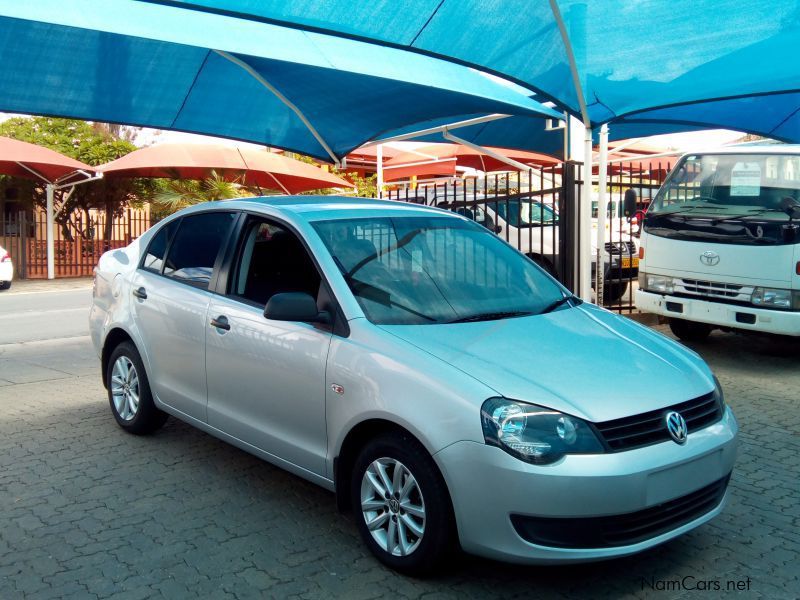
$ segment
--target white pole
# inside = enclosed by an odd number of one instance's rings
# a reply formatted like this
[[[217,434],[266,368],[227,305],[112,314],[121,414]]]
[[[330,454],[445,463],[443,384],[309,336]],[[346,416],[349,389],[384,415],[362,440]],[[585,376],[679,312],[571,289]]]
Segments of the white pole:
[[[592,300],[591,278],[592,248],[591,240],[592,234],[591,196],[592,180],[592,129],[587,127],[585,131],[584,146],[583,182],[582,189],[580,219],[580,277],[579,294],[582,299],[588,302]]]
[[[376,156],[377,178],[377,198],[382,198],[383,176],[383,144],[377,144],[376,149]]]
[[[51,280],[55,278],[54,271],[54,198],[55,184],[48,183],[46,186],[46,231],[47,253],[47,278]]]
[[[608,124],[603,124],[600,130],[599,139],[598,208],[597,241],[597,262],[595,292],[598,305],[603,306],[604,268],[606,260],[605,243],[606,239],[605,232],[607,217],[607,179],[608,157]]]

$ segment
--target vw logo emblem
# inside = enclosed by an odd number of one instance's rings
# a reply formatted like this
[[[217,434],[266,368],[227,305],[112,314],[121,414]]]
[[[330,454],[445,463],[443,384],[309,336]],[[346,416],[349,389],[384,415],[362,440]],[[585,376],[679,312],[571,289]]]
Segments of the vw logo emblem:
[[[700,255],[700,261],[705,265],[709,266],[713,266],[717,265],[720,261],[720,257],[716,252],[712,251],[706,251]]]
[[[683,417],[679,413],[672,411],[665,415],[665,421],[667,430],[672,439],[679,444],[684,444],[686,441],[688,432],[686,423]]]

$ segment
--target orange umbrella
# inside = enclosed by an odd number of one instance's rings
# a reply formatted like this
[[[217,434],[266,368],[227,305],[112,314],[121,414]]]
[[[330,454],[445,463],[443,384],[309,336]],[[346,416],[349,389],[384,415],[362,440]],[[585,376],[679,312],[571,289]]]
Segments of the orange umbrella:
[[[462,145],[441,143],[428,145],[396,156],[384,164],[384,180],[389,181],[407,178],[414,175],[418,176],[455,175],[456,166],[467,167],[486,172],[491,171],[506,171],[519,170],[512,166],[471,148]],[[520,163],[535,166],[558,164],[558,159],[547,155],[518,150],[490,147],[486,148]]]
[[[332,187],[354,187],[351,183],[311,164],[305,163],[268,151],[209,144],[163,144],[137,150],[97,168],[106,177],[141,177],[205,179],[214,171],[230,181],[237,181],[245,185],[280,190],[287,194]]]
[[[81,162],[44,147],[0,136],[0,173],[11,176],[42,180],[48,183],[52,183],[80,170],[93,172],[93,168]]]

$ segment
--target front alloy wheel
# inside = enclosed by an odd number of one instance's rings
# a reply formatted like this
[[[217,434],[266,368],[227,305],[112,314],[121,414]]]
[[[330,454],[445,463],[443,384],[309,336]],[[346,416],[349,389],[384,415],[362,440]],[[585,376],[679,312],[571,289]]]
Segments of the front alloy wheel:
[[[374,539],[381,549],[394,556],[406,556],[414,552],[419,546],[424,536],[426,517],[424,500],[418,484],[412,473],[399,461],[391,458],[383,457],[372,462],[364,473],[361,484],[361,508],[366,525]]]
[[[443,478],[431,456],[421,443],[405,432],[394,431],[382,433],[366,443],[355,459],[350,480],[350,497],[360,534],[365,543],[377,558],[389,567],[408,574],[422,575],[433,571],[456,550],[456,532],[451,501]]]

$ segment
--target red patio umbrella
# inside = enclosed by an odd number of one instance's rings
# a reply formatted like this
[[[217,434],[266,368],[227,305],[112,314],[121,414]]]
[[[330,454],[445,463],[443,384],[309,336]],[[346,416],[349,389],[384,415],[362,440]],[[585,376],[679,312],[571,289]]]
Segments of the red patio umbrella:
[[[456,166],[467,167],[482,171],[506,171],[519,170],[510,165],[464,145],[442,143],[429,145],[396,156],[384,164],[384,181],[403,179],[412,176],[453,176],[456,171]],[[559,163],[558,159],[547,155],[517,150],[491,147],[486,148],[517,162],[532,166],[553,165]]]
[[[0,174],[39,180],[45,183],[53,183],[79,171],[92,172],[93,168],[81,162],[44,147],[0,136]]]
[[[141,177],[205,179],[213,170],[229,181],[238,181],[245,185],[280,190],[287,194],[291,194],[316,189],[336,187],[354,187],[351,183],[311,164],[305,163],[268,151],[209,144],[163,144],[137,150],[97,168],[106,177]]]

